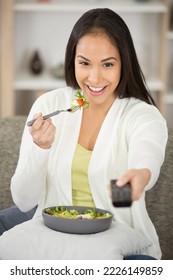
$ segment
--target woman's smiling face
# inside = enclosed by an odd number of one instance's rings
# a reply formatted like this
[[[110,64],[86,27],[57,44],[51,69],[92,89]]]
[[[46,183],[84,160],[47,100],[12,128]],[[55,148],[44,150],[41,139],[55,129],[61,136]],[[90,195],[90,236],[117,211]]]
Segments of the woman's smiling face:
[[[120,55],[118,50],[111,42],[107,35],[103,33],[93,34],[92,33],[84,36],[80,39],[76,47],[75,64],[75,74],[78,84],[83,91],[86,97],[90,103],[99,104],[105,103],[111,105],[116,97],[115,91],[119,83],[121,75],[121,64]]]

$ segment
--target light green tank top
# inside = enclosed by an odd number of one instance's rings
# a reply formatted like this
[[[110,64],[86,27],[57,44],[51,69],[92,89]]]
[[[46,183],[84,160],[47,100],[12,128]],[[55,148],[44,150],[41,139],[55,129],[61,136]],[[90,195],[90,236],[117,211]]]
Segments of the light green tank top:
[[[95,207],[88,180],[88,168],[90,159],[92,152],[82,147],[81,145],[77,144],[76,150],[74,156],[72,164],[72,201],[74,206],[82,206]]]

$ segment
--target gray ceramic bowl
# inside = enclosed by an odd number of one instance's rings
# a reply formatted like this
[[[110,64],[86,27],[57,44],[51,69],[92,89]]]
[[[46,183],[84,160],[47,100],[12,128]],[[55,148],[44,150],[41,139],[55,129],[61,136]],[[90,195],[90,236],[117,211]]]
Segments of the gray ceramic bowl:
[[[45,225],[51,229],[58,231],[67,233],[80,234],[89,234],[101,232],[106,230],[110,228],[112,222],[113,216],[113,214],[109,211],[97,208],[78,206],[56,206],[52,207],[47,207],[50,209],[57,207],[61,207],[65,208],[69,210],[75,209],[76,210],[80,213],[84,213],[85,210],[89,209],[93,209],[97,211],[99,213],[103,213],[108,212],[111,216],[106,218],[96,219],[75,219],[53,216],[45,212],[45,209],[48,209],[47,208],[43,209],[42,213],[44,222]]]

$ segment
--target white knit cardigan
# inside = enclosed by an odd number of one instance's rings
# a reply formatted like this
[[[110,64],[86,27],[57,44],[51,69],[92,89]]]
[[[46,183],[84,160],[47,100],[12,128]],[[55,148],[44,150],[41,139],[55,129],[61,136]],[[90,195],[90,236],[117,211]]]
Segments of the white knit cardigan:
[[[132,168],[149,168],[152,173],[152,177],[148,186],[146,186],[146,190],[151,188],[158,179],[160,168],[164,160],[165,148],[167,140],[167,129],[165,120],[157,109],[153,106],[134,98],[129,98],[121,99],[117,98],[110,109],[105,119],[98,136],[91,158],[89,166],[88,175],[91,191],[96,207],[109,210],[114,213],[115,219],[127,224],[143,233],[152,243],[148,253],[157,258],[161,258],[161,253],[157,234],[146,210],[145,201],[145,192],[138,201],[133,202],[132,206],[126,209],[114,208],[108,194],[107,187],[111,179],[119,178],[123,173]],[[15,173],[12,179],[11,186],[12,194],[14,201],[22,211],[26,211],[38,204],[38,208],[35,217],[41,215],[42,209],[48,206],[61,205],[72,205],[71,166],[78,138],[82,116],[82,109],[74,113],[62,113],[52,119],[56,127],[56,138],[51,148],[47,150],[43,150],[33,143],[28,127],[25,126],[21,147],[18,165]],[[74,95],[74,90],[67,88],[58,89],[43,95],[36,100],[27,119],[32,119],[34,114],[40,112],[46,114],[58,109],[70,108]]]

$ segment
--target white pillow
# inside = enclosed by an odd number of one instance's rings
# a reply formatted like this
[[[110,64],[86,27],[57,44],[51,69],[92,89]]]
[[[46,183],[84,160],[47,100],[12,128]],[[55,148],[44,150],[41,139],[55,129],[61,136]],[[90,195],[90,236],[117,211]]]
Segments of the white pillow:
[[[40,260],[90,260],[121,260],[125,255],[144,254],[146,250],[151,244],[151,242],[139,232],[119,222],[113,222],[113,223],[110,229],[100,233],[83,235],[71,234],[63,233],[52,230],[46,227],[43,223],[42,218],[36,218],[19,225],[4,233],[0,238],[0,259],[11,259],[25,260],[29,259]]]

